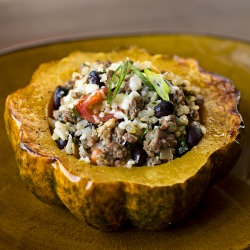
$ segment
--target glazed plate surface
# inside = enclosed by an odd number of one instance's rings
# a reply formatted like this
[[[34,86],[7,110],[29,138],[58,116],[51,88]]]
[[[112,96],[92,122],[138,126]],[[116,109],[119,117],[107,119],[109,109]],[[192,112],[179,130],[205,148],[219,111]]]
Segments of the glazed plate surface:
[[[27,48],[5,53],[0,56],[0,107],[2,115],[0,127],[0,249],[245,249],[250,246],[250,115],[249,111],[250,103],[250,44],[229,39],[206,36],[184,35],[143,35],[139,36],[131,36],[100,38],[61,42]],[[130,46],[136,46],[145,48],[151,53],[176,54],[185,57],[192,57],[198,60],[202,68],[230,78],[241,92],[241,99],[239,109],[245,123],[243,151],[236,165],[227,177],[216,185],[209,189],[200,205],[191,216],[179,225],[173,228],[158,232],[142,231],[129,227],[119,232],[111,233],[102,232],[94,229],[72,216],[65,208],[47,205],[35,198],[30,192],[26,190],[18,174],[13,152],[8,141],[4,126],[3,117],[4,104],[7,95],[28,84],[33,71],[41,63],[62,58],[74,50],[93,51],[107,51]]]

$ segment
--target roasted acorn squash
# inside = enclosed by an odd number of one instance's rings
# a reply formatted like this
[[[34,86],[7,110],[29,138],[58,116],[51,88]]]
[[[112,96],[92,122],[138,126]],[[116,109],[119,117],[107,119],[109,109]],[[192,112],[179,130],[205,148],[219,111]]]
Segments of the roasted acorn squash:
[[[69,209],[71,213],[95,227],[104,230],[114,230],[119,228],[127,221],[138,227],[148,229],[159,229],[180,221],[196,207],[208,186],[222,177],[230,170],[240,153],[239,137],[242,120],[237,108],[239,93],[227,78],[203,71],[194,59],[171,58],[163,55],[151,55],[140,49],[130,49],[109,53],[86,53],[76,52],[59,61],[42,64],[34,74],[29,85],[8,96],[6,103],[5,116],[5,122],[8,135],[14,150],[20,174],[26,185],[36,196],[48,203],[62,203]],[[97,60],[123,60],[127,57],[133,60],[149,60],[161,70],[166,69],[182,76],[201,88],[205,102],[202,111],[202,117],[207,131],[200,143],[183,156],[168,163],[152,167],[143,167],[130,169],[118,167],[93,166],[78,160],[73,156],[67,155],[59,149],[52,139],[48,121],[48,117],[51,115],[52,103],[51,99],[56,86],[63,85],[66,80],[70,79],[72,72],[76,71],[79,65],[86,61],[93,62]]]

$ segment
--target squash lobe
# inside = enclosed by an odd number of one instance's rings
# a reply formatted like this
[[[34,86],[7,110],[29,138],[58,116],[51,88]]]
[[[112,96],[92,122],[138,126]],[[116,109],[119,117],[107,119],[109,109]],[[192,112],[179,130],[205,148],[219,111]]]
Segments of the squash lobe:
[[[179,222],[189,214],[199,203],[204,193],[209,186],[225,176],[240,155],[241,148],[240,141],[240,132],[242,119],[237,109],[240,94],[229,80],[223,77],[206,72],[200,68],[197,62],[192,59],[170,59],[163,56],[154,57],[142,49],[133,49],[109,53],[88,53],[76,52],[57,62],[46,63],[40,66],[34,74],[29,85],[8,96],[5,108],[5,124],[7,133],[14,151],[21,178],[24,180],[26,187],[42,200],[48,203],[64,204],[72,214],[101,230],[116,230],[128,221],[140,228],[157,230]],[[180,158],[168,163],[153,167],[144,167],[128,169],[94,166],[78,160],[73,156],[67,155],[59,149],[51,137],[48,119],[51,113],[51,98],[56,86],[61,85],[71,77],[72,72],[77,71],[79,65],[85,61],[93,62],[97,60],[123,60],[128,57],[135,61],[149,60],[160,70],[169,70],[190,81],[195,85],[201,88],[204,99],[204,106],[202,110],[202,116],[207,132],[199,144]]]

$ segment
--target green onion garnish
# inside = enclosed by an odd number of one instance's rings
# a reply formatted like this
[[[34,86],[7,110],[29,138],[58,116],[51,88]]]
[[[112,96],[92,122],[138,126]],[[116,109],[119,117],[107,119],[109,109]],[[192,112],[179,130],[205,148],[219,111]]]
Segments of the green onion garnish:
[[[120,70],[121,66],[121,64],[115,71],[112,76],[110,80],[109,86],[108,89],[108,93],[107,97],[108,103],[109,105],[112,101],[112,97],[111,95],[112,87],[113,83],[118,71]]]
[[[166,82],[161,74],[158,74],[148,69],[145,69],[144,72],[147,78],[150,82],[159,96],[164,100],[167,101],[169,101],[169,94],[171,90],[167,83]]]
[[[150,90],[155,90],[160,97],[164,100],[169,100],[169,95],[171,87],[171,83],[163,78],[160,74],[157,74],[152,71],[148,69],[144,69],[145,76],[137,67],[135,67],[130,61],[126,60],[124,64],[120,65],[115,71],[112,76],[109,83],[107,99],[109,105],[112,101],[113,101],[117,94],[130,68]],[[112,93],[113,82],[114,82],[116,75],[119,79],[119,80],[116,87],[115,88],[114,92]],[[121,72],[118,76],[118,70],[121,70]]]
[[[123,65],[118,67],[112,76],[112,78],[111,78],[108,90],[108,94],[107,99],[109,104],[111,103],[116,96],[126,76],[128,71],[129,65],[129,61],[126,61]],[[121,72],[120,76],[119,81],[112,95],[111,94],[112,85],[116,74],[117,74],[117,72],[121,67]]]

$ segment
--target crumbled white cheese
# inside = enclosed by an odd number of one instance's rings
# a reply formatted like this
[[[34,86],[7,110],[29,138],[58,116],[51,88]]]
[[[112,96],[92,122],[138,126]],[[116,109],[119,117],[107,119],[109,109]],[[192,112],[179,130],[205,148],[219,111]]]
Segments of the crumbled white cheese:
[[[82,120],[75,124],[77,125],[75,125],[76,129],[75,136],[81,136],[82,132],[83,129],[88,125],[88,121],[83,119],[84,120]]]
[[[140,78],[136,75],[135,75],[131,77],[129,81],[129,86],[131,90],[137,91],[141,89],[142,87],[142,83]]]
[[[101,73],[100,81],[104,83],[107,81],[107,75],[108,74],[104,73],[102,75]]]
[[[123,63],[121,62],[117,62],[119,63],[113,63],[107,68],[107,72],[109,70],[116,71],[118,67]]]
[[[128,95],[129,97],[131,103],[133,99],[140,96],[140,94],[136,91],[131,91],[132,92]]]
[[[70,90],[70,94],[69,94],[63,98],[63,100],[62,104],[59,108],[59,110],[63,111],[62,110],[72,109],[74,108],[74,104],[75,100],[71,95],[71,91]]]
[[[105,114],[104,112],[100,112],[99,117],[102,118],[106,115]]]
[[[88,75],[90,71],[90,67],[89,66],[85,66],[84,67],[83,66],[81,71],[82,75]]]
[[[94,92],[95,91],[99,89],[99,86],[96,84],[86,84],[84,85],[85,89],[85,94],[89,94]]]
[[[127,161],[126,167],[128,168],[132,168],[133,166],[134,164],[135,166],[135,161],[131,159]]]
[[[141,96],[146,97],[148,94],[148,90],[149,92],[148,87],[144,86],[143,87],[141,91]]]
[[[126,121],[120,122],[118,125],[119,128],[123,130],[127,129],[126,128],[127,123],[127,119]]]
[[[118,106],[122,109],[125,110],[129,109],[128,108],[128,104],[129,106],[127,95],[126,95],[122,93],[121,94],[117,94],[115,98],[112,103],[112,106],[110,107],[115,108]]]
[[[112,104],[112,108],[116,107],[115,106],[115,105],[119,106],[122,110],[128,110],[131,103],[132,103],[133,99],[141,95],[136,91],[130,91],[132,92],[128,95],[121,93],[123,94],[117,94],[117,95],[113,101]]]
[[[129,108],[130,102],[131,104],[131,100],[130,96],[125,96],[124,94],[124,97],[122,101],[118,106],[122,109],[124,110],[128,110]]]
[[[74,145],[72,141],[72,137],[69,133],[68,140],[67,144],[64,149],[67,154],[73,154],[74,148],[73,150]]]
[[[75,83],[75,88],[73,90],[74,92],[78,92],[84,94],[85,92],[85,86],[84,86],[86,83],[86,77],[84,77],[84,78],[80,80],[76,80]]]
[[[121,111],[113,111],[112,113],[114,114],[114,117],[118,118],[116,119],[121,119],[128,120],[128,117]]]
[[[92,133],[92,129],[88,127],[87,127],[83,129],[82,130],[82,134],[80,138],[80,140],[88,140],[90,137]]]
[[[142,122],[137,118],[132,121],[130,120],[126,120],[124,121],[119,123],[118,127],[121,129],[123,129],[127,131],[128,133],[135,134],[139,133],[140,131],[148,128],[148,125],[147,124]]]
[[[83,119],[84,120],[79,121],[76,125],[76,129],[79,130],[84,128],[88,125],[88,121]]]
[[[80,159],[87,159],[85,158],[89,156],[88,152],[84,149],[83,145],[80,145],[79,150]]]
[[[61,139],[64,141],[66,140],[69,134],[69,125],[67,122],[66,124],[59,122],[61,121],[56,121],[55,124],[55,128],[53,132],[52,138],[54,139],[52,140],[56,140],[60,138]]]

